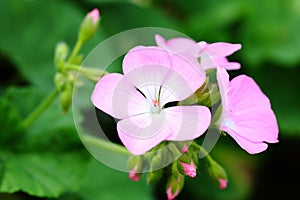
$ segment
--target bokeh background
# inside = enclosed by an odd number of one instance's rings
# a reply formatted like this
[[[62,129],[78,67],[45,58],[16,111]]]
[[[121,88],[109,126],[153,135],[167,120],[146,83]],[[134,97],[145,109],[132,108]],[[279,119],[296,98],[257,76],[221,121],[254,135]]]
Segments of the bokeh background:
[[[183,33],[198,41],[204,40],[210,43],[219,41],[242,44],[243,48],[228,59],[242,63],[242,69],[230,73],[232,77],[243,73],[253,77],[270,99],[280,127],[280,142],[269,146],[267,151],[257,155],[250,155],[245,152],[229,137],[222,138],[212,152],[213,157],[227,170],[229,177],[228,189],[220,190],[210,181],[204,168],[198,167],[199,175],[194,179],[188,179],[184,189],[178,199],[247,199],[280,198],[291,199],[298,195],[300,175],[299,147],[300,143],[300,23],[300,0],[192,0],[188,1],[178,0],[82,0],[78,1],[64,0],[1,0],[0,5],[0,155],[0,199],[7,200],[32,199],[94,200],[135,199],[165,199],[165,186],[147,186],[144,178],[138,182],[129,181],[127,174],[113,170],[94,160],[86,151],[79,140],[75,130],[71,112],[63,115],[57,101],[26,131],[22,133],[16,129],[17,124],[28,115],[33,108],[54,88],[53,78],[55,71],[53,61],[55,44],[60,41],[65,41],[72,47],[75,43],[79,26],[86,13],[96,7],[101,11],[101,24],[96,36],[85,45],[82,51],[87,53],[101,41],[119,32],[134,28],[147,26],[169,28]]]

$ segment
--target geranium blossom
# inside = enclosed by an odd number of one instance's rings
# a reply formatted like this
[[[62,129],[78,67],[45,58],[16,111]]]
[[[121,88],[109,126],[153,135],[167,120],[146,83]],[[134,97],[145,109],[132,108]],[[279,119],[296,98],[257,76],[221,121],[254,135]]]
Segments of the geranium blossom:
[[[253,154],[261,152],[267,149],[268,145],[264,142],[273,143],[278,142],[278,128],[276,118],[271,108],[270,102],[269,100],[260,89],[253,79],[245,75],[241,75],[235,78],[231,81],[229,81],[229,76],[224,68],[217,68],[217,76],[222,102],[222,113],[219,122],[220,129],[228,133],[232,137],[233,137],[238,144],[249,153]]]
[[[193,94],[205,81],[205,72],[195,66],[183,57],[167,51],[158,47],[136,47],[129,51],[124,58],[123,63],[123,69],[124,75],[116,73],[109,74],[100,79],[96,85],[91,97],[92,102],[97,108],[118,119],[117,128],[119,136],[124,145],[132,154],[139,155],[146,152],[164,140],[182,141],[195,139],[204,133],[207,129],[210,123],[211,115],[209,109],[203,106],[177,106],[164,108],[168,102],[181,101]]]
[[[240,64],[236,62],[229,62],[226,57],[232,54],[237,50],[241,49],[241,44],[232,44],[228,43],[220,42],[209,44],[203,41],[196,43],[194,40],[186,38],[173,38],[167,41],[160,35],[156,35],[155,38],[157,45],[160,47],[174,51],[180,53],[184,56],[188,58],[191,62],[196,63],[200,64],[203,69],[217,68],[219,66],[223,67],[229,70],[234,70],[240,68]]]

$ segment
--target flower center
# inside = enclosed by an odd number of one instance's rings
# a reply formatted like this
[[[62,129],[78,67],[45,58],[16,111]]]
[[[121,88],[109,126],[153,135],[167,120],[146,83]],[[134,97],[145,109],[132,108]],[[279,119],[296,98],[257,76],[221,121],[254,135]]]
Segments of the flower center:
[[[159,100],[152,100],[152,104],[153,106],[151,110],[151,111],[153,114],[157,114],[160,113],[161,109],[160,107],[160,103]]]

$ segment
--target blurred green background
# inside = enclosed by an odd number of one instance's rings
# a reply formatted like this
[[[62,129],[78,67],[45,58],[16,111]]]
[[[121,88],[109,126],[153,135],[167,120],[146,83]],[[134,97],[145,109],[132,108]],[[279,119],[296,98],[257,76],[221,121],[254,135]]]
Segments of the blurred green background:
[[[83,51],[87,53],[100,42],[115,34],[132,28],[149,26],[169,28],[183,33],[198,41],[204,40],[210,43],[219,41],[242,44],[242,49],[228,59],[242,63],[242,70],[231,72],[231,77],[244,73],[253,77],[269,97],[280,127],[280,143],[271,145],[266,152],[252,156],[241,150],[231,138],[227,137],[221,139],[212,153],[216,160],[225,167],[229,176],[228,189],[220,190],[209,179],[206,171],[199,166],[199,175],[194,179],[188,179],[185,187],[178,199],[235,199],[292,198],[298,194],[300,162],[299,158],[300,130],[300,66],[300,0],[192,0],[188,1],[178,0],[82,0],[78,1],[64,0],[41,1],[37,0],[1,0],[0,5],[0,152],[0,200],[33,199],[95,200],[110,199],[165,199],[165,186],[147,186],[144,179],[136,183],[129,180],[127,174],[113,170],[94,160],[81,145],[75,130],[71,112],[63,116],[57,101],[26,131],[21,133],[16,127],[54,86],[53,79],[55,68],[53,63],[54,49],[57,42],[65,41],[72,47],[75,43],[79,26],[86,13],[96,7],[100,9],[102,21],[96,36],[84,46]]]

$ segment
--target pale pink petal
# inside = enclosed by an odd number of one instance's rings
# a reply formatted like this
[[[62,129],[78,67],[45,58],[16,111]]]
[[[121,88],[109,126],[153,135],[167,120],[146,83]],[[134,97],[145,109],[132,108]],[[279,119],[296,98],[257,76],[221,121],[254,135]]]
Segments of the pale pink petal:
[[[260,152],[265,150],[268,146],[263,142],[274,143],[278,142],[278,127],[275,115],[272,110],[269,99],[264,94],[252,78],[242,75],[235,78],[229,83],[229,76],[224,68],[217,68],[217,76],[222,102],[222,113],[219,121],[221,130],[225,131],[235,139],[240,146],[251,154]]]
[[[171,64],[170,57],[167,51],[161,48],[157,47],[149,47],[139,46],[131,49],[125,56],[123,60],[122,68],[125,75],[131,71],[135,69],[140,67],[153,65],[166,67],[170,68]]]
[[[157,45],[160,47],[174,51],[180,53],[186,52],[186,51],[190,50],[190,48],[194,46],[197,43],[193,40],[188,38],[173,38],[167,41],[161,36],[159,35],[155,35],[155,40]]]
[[[203,106],[176,106],[163,109],[159,114],[154,114],[148,113],[132,117],[119,121],[117,125],[119,136],[124,145],[132,154],[139,155],[143,154],[164,140],[171,140],[178,141],[191,140],[196,138],[203,134],[207,129],[210,123],[211,114],[208,108]]]
[[[159,91],[163,83],[170,72],[170,68],[162,66],[156,65],[146,65],[135,69],[125,74],[126,79],[129,81],[144,94],[146,98],[150,101],[154,101],[159,99],[158,94],[159,96]]]
[[[170,128],[167,123],[165,114],[163,109],[159,114],[144,114],[132,117],[122,120],[118,122],[117,127],[118,133],[121,140],[124,145],[131,153],[135,155],[139,155],[143,154],[148,151],[167,138],[172,133]]]
[[[211,118],[211,114],[208,108],[204,106],[174,106],[176,107],[171,107],[164,109],[166,117],[167,123],[171,129],[171,133],[167,139],[167,140],[178,141],[192,140],[202,135],[207,130],[210,123]]]
[[[123,63],[123,70],[127,78],[140,90],[148,97],[152,100],[156,97],[160,86],[162,86],[161,93],[162,105],[168,102],[175,101],[181,101],[193,94],[205,81],[205,72],[197,67],[196,67],[183,56],[176,54],[170,54],[165,50],[158,47],[138,47],[131,50],[125,57]]]
[[[230,86],[232,89],[228,92],[228,96],[230,100],[230,113],[227,114],[230,115],[230,120],[235,124],[230,127],[241,135],[247,135],[248,140],[257,142],[261,141],[265,141],[271,143],[278,142],[278,128],[276,118],[271,108],[271,105],[269,100],[260,89],[253,79],[244,75],[242,75],[235,78],[230,82]]]
[[[240,135],[236,133],[236,132],[225,126],[221,129],[223,130],[229,134],[239,145],[241,147],[249,153],[252,154],[254,154],[262,152],[266,150],[268,146],[266,143],[262,142],[256,142],[250,141],[244,138],[245,137],[240,137]]]
[[[226,57],[232,54],[236,51],[242,48],[240,44],[234,44],[219,42],[217,43],[209,44],[205,45],[205,43],[197,43],[202,46],[202,51],[199,52],[198,57],[200,57],[201,66],[205,69],[217,68],[218,67],[223,67],[229,70],[238,69],[240,68],[240,64],[236,62],[229,62]]]
[[[150,112],[151,108],[146,98],[141,95],[135,88],[131,83],[126,80],[123,75],[115,73],[105,75],[105,76],[99,80],[95,87],[91,96],[91,100],[95,107],[112,116],[116,118],[121,119],[147,112]]]
[[[239,44],[235,44],[220,42],[216,42],[218,43],[213,43],[206,46],[205,50],[214,57],[224,57],[228,56],[232,54],[238,50],[241,49],[241,45]]]
[[[222,102],[222,113],[221,118],[224,118],[225,111],[228,110],[229,110],[228,100],[227,93],[229,89],[229,75],[225,69],[221,67],[218,67],[217,70],[217,79]]]

